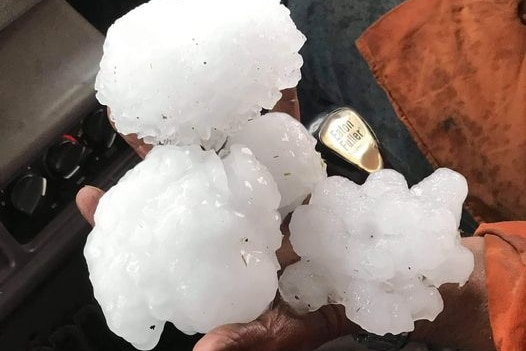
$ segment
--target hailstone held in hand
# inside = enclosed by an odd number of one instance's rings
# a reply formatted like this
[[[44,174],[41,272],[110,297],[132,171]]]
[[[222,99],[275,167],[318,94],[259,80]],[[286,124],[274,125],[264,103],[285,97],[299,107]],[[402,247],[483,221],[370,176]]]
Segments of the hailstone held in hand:
[[[249,119],[259,117],[262,108],[272,109],[281,96],[280,90],[295,87],[301,77],[300,68],[303,62],[298,52],[306,40],[290,18],[290,11],[276,0],[153,0],[138,7],[116,21],[108,31],[99,73],[96,82],[97,98],[102,104],[110,106],[116,127],[123,134],[135,133],[149,143],[191,144],[198,143],[208,148],[218,148]]]
[[[254,153],[257,159],[265,165],[269,170],[277,184],[281,194],[280,213],[284,217],[302,203],[312,191],[317,183],[327,177],[326,166],[319,153],[315,150],[316,140],[301,123],[285,113],[269,113],[259,118],[249,121],[240,131],[230,138],[228,144],[243,144],[250,148]]]
[[[156,146],[146,159],[129,172],[100,200],[95,216],[95,226],[88,238],[85,254],[95,295],[101,306],[110,329],[140,349],[151,349],[156,345],[166,321],[170,321],[179,329],[187,333],[205,332],[222,324],[251,321],[259,316],[273,300],[277,289],[277,271],[280,267],[274,252],[281,246],[280,217],[277,211],[280,199],[277,186],[267,169],[257,161],[248,148],[232,144],[229,154],[221,160],[213,151],[204,151],[198,146],[179,147],[173,146]]]
[[[409,190],[403,176],[392,170],[384,170],[371,174],[362,187],[342,177],[330,177],[316,186],[308,205],[299,206],[293,214],[290,226],[291,235],[290,239],[295,251],[302,257],[301,261],[286,268],[280,280],[280,291],[284,299],[298,311],[313,311],[331,302],[345,305],[347,317],[368,331],[381,335],[388,333],[396,334],[413,330],[415,320],[423,319],[432,320],[444,309],[442,299],[437,288],[445,282],[464,284],[473,270],[474,262],[472,253],[461,245],[458,229],[463,201],[467,194],[466,180],[458,173],[445,169],[440,169]]]

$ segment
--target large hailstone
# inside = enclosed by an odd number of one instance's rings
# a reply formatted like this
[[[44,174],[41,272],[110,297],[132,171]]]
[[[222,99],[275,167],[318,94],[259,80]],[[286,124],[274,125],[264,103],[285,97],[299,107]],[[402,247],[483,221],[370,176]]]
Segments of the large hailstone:
[[[278,211],[280,196],[276,184],[267,169],[258,162],[247,147],[232,145],[228,155],[221,160],[213,151],[202,151],[199,146],[178,147],[174,146],[156,146],[146,159],[129,172],[112,188],[100,200],[95,216],[95,225],[86,243],[85,254],[95,295],[101,306],[110,329],[140,349],[151,349],[157,344],[165,322],[169,321],[186,333],[205,332],[224,323],[249,322],[256,318],[269,306],[277,290],[277,271],[280,267],[274,251],[281,246],[280,217]]]
[[[316,184],[327,177],[326,166],[320,155],[315,149],[316,141],[303,125],[288,114],[275,112],[267,114],[257,119],[251,120],[239,132],[229,139],[229,144],[243,144],[250,148],[258,160],[268,168],[278,186],[281,195],[280,212],[283,217],[300,205],[311,192]]]
[[[290,16],[290,11],[277,0],[153,0],[136,8],[115,22],[109,29],[104,46],[104,52],[96,82],[97,98],[102,104],[110,106],[116,127],[123,134],[136,133],[148,143],[201,144],[208,148],[218,148],[225,142],[225,137],[234,133],[249,119],[258,117],[262,108],[271,109],[281,97],[280,90],[296,86],[301,76],[300,69],[303,62],[298,52],[305,41],[304,35],[298,31]]]
[[[286,268],[280,280],[280,291],[285,301],[300,312],[313,311],[328,303],[344,304],[348,318],[366,330],[378,334],[409,332],[414,329],[414,321],[421,319],[433,320],[443,310],[443,302],[437,287],[446,282],[464,284],[473,270],[474,260],[472,253],[461,245],[458,229],[462,204],[467,194],[466,179],[457,173],[446,169],[440,169],[409,190],[404,177],[393,170],[385,170],[372,174],[362,187],[342,177],[330,177],[316,186],[309,204],[298,207],[292,217],[290,226],[292,246],[303,260]]]

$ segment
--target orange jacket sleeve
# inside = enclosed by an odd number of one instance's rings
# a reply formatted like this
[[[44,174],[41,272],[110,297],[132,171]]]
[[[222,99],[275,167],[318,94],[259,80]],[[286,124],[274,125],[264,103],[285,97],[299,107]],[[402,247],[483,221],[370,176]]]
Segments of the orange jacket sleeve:
[[[526,350],[526,222],[500,222],[502,223],[482,224],[478,229],[475,235],[484,236],[486,248],[485,256],[489,312],[494,341],[498,351],[521,351]]]
[[[526,151],[526,25],[522,24],[518,14],[518,0],[483,1],[475,0],[407,0],[375,23],[358,39],[357,46],[367,61],[377,80],[387,93],[399,117],[412,134],[420,148],[433,165],[453,168],[467,177],[470,189],[466,205],[471,214],[480,221],[494,222],[526,218]]]

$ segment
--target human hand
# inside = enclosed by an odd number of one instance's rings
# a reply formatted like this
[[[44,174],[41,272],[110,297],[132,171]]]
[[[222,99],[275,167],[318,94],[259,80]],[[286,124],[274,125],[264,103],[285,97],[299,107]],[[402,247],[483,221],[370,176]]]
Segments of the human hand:
[[[291,350],[311,350],[324,343],[354,330],[355,328],[346,318],[342,307],[333,305],[324,307],[318,311],[301,316],[296,314],[277,298],[273,308],[253,322],[244,324],[232,324],[216,328],[203,337],[195,347],[194,351],[220,351],[263,350],[268,351]],[[90,224],[94,226],[94,215],[98,202],[104,193],[101,189],[88,186],[78,192],[76,200],[79,210],[83,216]],[[283,92],[282,99],[277,103],[273,111],[287,113],[299,120],[299,106],[295,89],[288,89]],[[293,250],[288,238],[288,219],[282,224],[282,231],[284,235],[282,246],[277,252],[278,259],[283,268],[299,259]],[[134,135],[122,136],[143,159],[153,146],[145,144]]]
[[[195,346],[194,351],[302,351],[312,350],[324,343],[357,330],[346,318],[343,307],[335,305],[324,306],[318,311],[301,316],[295,313],[283,302],[276,298],[273,308],[254,321],[249,323],[230,324],[216,328],[205,335]],[[77,206],[86,220],[93,225],[93,217],[98,202],[103,194],[102,190],[92,187],[84,187],[77,196]],[[300,259],[293,251],[288,238],[288,219],[282,224],[282,231],[284,235],[282,247],[276,252],[282,268]]]

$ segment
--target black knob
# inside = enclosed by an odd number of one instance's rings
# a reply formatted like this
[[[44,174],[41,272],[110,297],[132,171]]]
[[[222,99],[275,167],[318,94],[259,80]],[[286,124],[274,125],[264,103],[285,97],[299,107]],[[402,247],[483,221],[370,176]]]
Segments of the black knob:
[[[86,151],[85,147],[77,142],[75,139],[69,136],[65,136],[63,140],[49,149],[45,157],[45,163],[50,173],[58,178],[69,179],[75,175],[79,170],[85,155]]]
[[[83,121],[83,134],[86,141],[90,146],[96,149],[109,149],[113,144],[117,134],[111,125],[106,114],[106,110],[104,108],[100,108],[88,116]]]
[[[16,180],[10,194],[11,203],[15,209],[28,215],[32,215],[47,194],[47,181],[45,177],[30,173],[29,173],[22,176]]]

